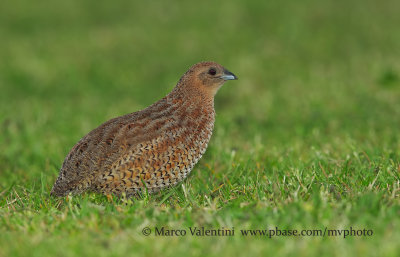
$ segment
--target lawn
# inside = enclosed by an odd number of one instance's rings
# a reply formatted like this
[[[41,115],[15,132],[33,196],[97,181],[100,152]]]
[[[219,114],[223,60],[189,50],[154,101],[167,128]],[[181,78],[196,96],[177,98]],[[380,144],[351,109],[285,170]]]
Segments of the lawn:
[[[0,2],[0,257],[19,256],[235,256],[398,256],[400,249],[400,78],[400,2],[395,0],[329,1],[167,1],[39,1],[16,0]],[[191,65],[202,60],[215,60],[237,75],[239,80],[226,83],[217,94],[215,106],[217,114],[214,132],[206,153],[185,181],[176,187],[153,195],[144,194],[133,199],[113,198],[92,194],[62,198],[50,197],[50,191],[66,154],[82,136],[108,119],[144,108],[166,95]],[[218,231],[235,231],[233,236],[191,235],[194,228]],[[260,234],[256,229],[269,231],[269,236]],[[294,230],[307,235],[287,235]],[[143,235],[145,227],[151,230],[150,236]],[[241,234],[251,229],[258,235]]]

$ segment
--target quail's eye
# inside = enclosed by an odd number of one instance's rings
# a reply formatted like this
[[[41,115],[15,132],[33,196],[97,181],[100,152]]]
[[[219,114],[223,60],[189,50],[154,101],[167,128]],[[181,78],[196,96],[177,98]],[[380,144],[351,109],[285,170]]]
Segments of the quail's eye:
[[[214,76],[215,74],[216,76],[216,69],[214,68],[210,68],[208,72],[209,74]]]

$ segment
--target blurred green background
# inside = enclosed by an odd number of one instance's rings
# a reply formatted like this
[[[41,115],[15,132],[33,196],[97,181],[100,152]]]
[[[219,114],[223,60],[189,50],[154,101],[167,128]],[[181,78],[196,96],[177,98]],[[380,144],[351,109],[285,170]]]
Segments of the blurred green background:
[[[399,248],[400,98],[400,2],[395,0],[333,1],[148,1],[16,1],[0,2],[0,256],[18,256],[131,255],[136,253],[151,256],[158,254],[179,255],[192,251],[193,255],[258,254],[265,252],[278,256],[296,253],[303,256],[357,255],[398,256]],[[73,145],[86,133],[108,119],[144,108],[167,94],[190,65],[205,60],[217,61],[237,75],[240,80],[228,83],[217,93],[215,130],[206,154],[184,184],[189,192],[181,187],[152,196],[146,196],[129,203],[111,202],[97,196],[84,196],[68,201],[50,198],[49,193],[63,159]],[[163,225],[177,228],[198,225],[217,227],[258,228],[273,226],[304,228],[327,226],[333,229],[354,226],[375,229],[372,238],[280,238],[273,240],[258,238],[167,238],[145,237],[139,233],[144,225]]]

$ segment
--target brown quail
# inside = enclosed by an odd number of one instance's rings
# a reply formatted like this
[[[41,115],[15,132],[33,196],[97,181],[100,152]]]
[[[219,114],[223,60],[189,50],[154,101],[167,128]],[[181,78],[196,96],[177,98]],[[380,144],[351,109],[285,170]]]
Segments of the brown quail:
[[[124,193],[128,196],[146,190],[151,193],[176,185],[186,177],[205,152],[213,130],[215,113],[214,108],[214,97],[220,87],[228,80],[236,80],[236,76],[215,62],[201,62],[191,67],[181,78],[173,90],[165,97],[143,110],[109,120],[90,132],[79,141],[68,154],[63,163],[58,177],[50,194],[57,196],[65,196],[70,193],[77,194],[87,191],[99,192],[108,195],[113,194],[118,196]]]

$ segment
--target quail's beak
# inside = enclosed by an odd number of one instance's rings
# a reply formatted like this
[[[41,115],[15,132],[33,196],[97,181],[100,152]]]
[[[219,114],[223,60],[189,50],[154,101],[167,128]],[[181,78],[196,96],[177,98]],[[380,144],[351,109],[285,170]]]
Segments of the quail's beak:
[[[222,79],[227,80],[236,80],[238,79],[234,74],[229,71],[225,69],[224,72],[224,73],[221,77]]]

